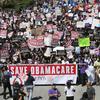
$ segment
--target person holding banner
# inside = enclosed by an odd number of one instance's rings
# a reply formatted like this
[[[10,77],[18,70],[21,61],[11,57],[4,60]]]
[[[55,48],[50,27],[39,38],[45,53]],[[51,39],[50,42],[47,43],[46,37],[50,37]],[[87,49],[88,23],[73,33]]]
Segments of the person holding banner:
[[[25,83],[27,94],[28,92],[28,97],[27,95],[26,100],[32,100],[33,88],[33,83],[35,80],[35,79],[32,75],[31,77],[31,72],[29,71],[27,75],[28,77]]]
[[[57,89],[55,84],[53,84],[51,89],[48,90],[48,94],[49,98],[48,100],[60,100],[58,99],[61,95],[60,91]]]

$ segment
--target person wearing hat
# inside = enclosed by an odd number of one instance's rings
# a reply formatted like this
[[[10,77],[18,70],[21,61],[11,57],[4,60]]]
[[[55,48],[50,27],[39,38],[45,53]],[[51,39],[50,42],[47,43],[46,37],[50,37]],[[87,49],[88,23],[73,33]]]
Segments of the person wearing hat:
[[[52,84],[51,89],[48,90],[48,92],[49,100],[58,100],[61,95],[60,91],[56,88],[56,84]]]

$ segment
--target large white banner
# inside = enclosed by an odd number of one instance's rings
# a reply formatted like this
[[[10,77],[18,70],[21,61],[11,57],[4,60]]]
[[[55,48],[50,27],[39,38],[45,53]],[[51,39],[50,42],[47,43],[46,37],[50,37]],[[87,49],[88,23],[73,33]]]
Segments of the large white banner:
[[[32,64],[32,65],[27,64],[25,65],[8,65],[9,70],[11,71],[13,76],[12,75],[11,81],[11,83],[12,85],[15,80],[19,80],[23,85],[27,77],[27,74],[30,70],[32,75],[35,79],[35,83],[36,85],[51,84],[53,83],[58,84],[65,84],[68,80],[72,80],[73,83],[76,84],[77,78],[77,68],[76,64],[40,64],[36,65]]]

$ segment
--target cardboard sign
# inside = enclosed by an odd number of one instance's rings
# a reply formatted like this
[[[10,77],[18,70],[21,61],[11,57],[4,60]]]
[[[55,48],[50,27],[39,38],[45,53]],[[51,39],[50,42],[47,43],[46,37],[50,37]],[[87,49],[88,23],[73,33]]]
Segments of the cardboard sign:
[[[79,38],[78,40],[80,48],[81,47],[85,47],[90,46],[90,38]]]

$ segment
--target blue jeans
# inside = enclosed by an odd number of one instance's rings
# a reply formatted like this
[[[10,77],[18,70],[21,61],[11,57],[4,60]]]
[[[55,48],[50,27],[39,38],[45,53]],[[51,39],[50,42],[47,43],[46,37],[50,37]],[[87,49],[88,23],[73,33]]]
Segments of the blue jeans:
[[[28,85],[30,86],[26,86],[26,92],[28,93],[28,97],[27,95],[26,100],[32,100],[33,94],[33,85]]]

